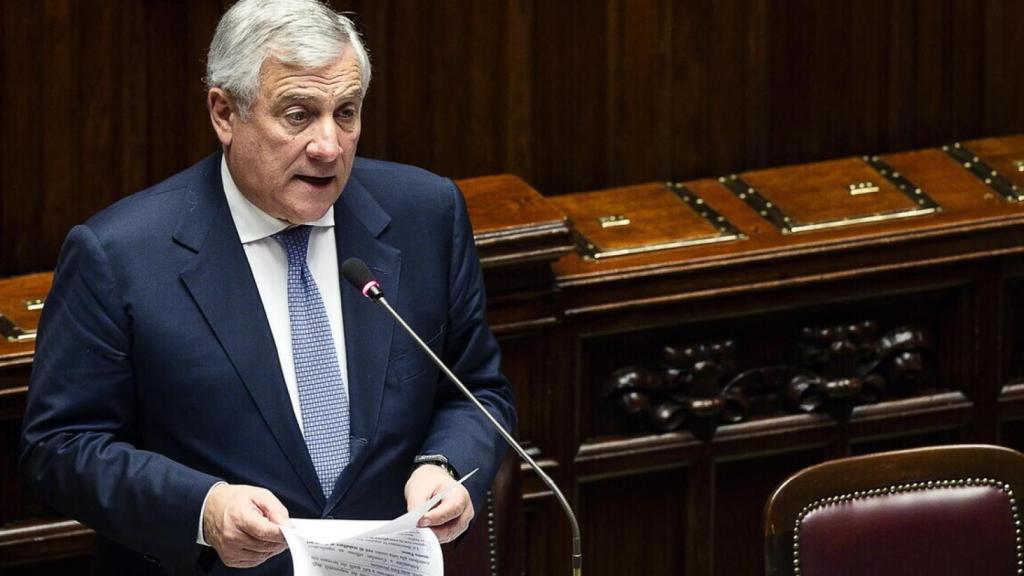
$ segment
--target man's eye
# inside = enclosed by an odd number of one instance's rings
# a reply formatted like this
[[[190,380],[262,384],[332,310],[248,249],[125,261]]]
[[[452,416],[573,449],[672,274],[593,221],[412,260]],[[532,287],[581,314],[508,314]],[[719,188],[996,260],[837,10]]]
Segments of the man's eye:
[[[300,124],[304,122],[308,119],[308,115],[305,111],[298,110],[292,111],[285,114],[285,119],[293,124]]]
[[[342,108],[336,113],[337,117],[341,120],[348,121],[352,120],[356,118],[358,114],[355,108]]]

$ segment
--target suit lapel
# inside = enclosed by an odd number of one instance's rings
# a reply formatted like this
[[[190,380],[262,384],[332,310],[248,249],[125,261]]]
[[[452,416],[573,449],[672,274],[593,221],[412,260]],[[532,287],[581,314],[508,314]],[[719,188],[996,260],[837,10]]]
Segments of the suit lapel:
[[[352,439],[351,461],[340,476],[325,509],[325,513],[337,506],[366,462],[369,448],[376,433],[383,395],[385,375],[394,326],[394,322],[385,310],[367,299],[342,278],[342,301],[350,402],[350,419]],[[363,259],[379,281],[389,302],[397,303],[401,262],[401,252],[379,239],[391,219],[356,178],[351,178],[335,207],[335,234],[339,263],[353,257]]]
[[[197,252],[194,262],[181,272],[181,278],[223,347],[274,437],[293,468],[321,509],[324,499],[314,468],[294,415],[278,359],[277,351],[256,285],[224,197],[220,173],[220,154],[208,161],[208,167],[190,185],[182,218],[174,237],[177,242]]]

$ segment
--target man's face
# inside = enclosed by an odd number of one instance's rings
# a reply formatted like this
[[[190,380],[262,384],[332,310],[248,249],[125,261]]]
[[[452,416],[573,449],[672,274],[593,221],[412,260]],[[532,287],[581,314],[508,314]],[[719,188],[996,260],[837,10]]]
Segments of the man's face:
[[[319,219],[338,198],[350,175],[361,128],[360,119],[363,94],[359,64],[351,49],[346,49],[340,58],[321,68],[307,69],[285,64],[271,57],[262,66],[259,92],[247,119],[243,120],[226,95],[217,88],[212,89],[208,97],[215,129],[224,147],[229,169],[239,189],[248,200],[271,216],[296,224]]]

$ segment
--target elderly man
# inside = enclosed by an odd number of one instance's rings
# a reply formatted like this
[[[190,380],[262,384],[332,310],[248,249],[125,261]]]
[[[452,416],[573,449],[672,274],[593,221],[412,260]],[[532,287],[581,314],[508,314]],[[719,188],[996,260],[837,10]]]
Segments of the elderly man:
[[[151,188],[120,201],[69,232],[41,324],[23,432],[22,467],[27,480],[49,504],[96,529],[98,572],[108,574],[226,572],[228,567],[253,568],[255,573],[291,573],[279,527],[292,517],[378,519],[396,516],[454,482],[454,473],[482,469],[422,519],[444,543],[465,530],[492,479],[504,450],[500,437],[386,315],[339,279],[339,263],[352,256],[365,260],[380,280],[385,295],[498,419],[511,427],[515,417],[510,389],[499,371],[499,347],[486,324],[482,278],[463,199],[452,182],[412,167],[354,158],[370,71],[367,55],[350,21],[316,0],[242,0],[223,15],[208,57],[208,109],[223,151]]]

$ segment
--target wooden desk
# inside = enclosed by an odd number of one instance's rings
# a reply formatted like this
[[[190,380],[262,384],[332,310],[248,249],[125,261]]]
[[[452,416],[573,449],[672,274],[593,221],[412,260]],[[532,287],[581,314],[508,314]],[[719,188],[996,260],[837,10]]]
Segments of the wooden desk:
[[[459,182],[466,194],[489,292],[488,316],[503,346],[503,369],[515,384],[520,416],[518,436],[574,501],[582,523],[586,574],[761,575],[761,510],[771,489],[792,472],[825,459],[903,447],[970,441],[1024,447],[1024,204],[1013,187],[1024,183],[1024,136],[977,140],[949,147],[780,168],[680,183],[654,183],[545,198],[516,177],[496,176]],[[1,477],[0,562],[45,560],[88,550],[88,533],[32,504],[12,472]],[[531,473],[523,472],[522,510],[509,530],[526,536],[499,573],[569,574],[569,529],[556,502]],[[0,344],[0,467],[13,471],[18,426],[32,344]],[[46,275],[0,281],[5,307],[46,290]],[[18,324],[31,329],[33,320],[20,317]]]

